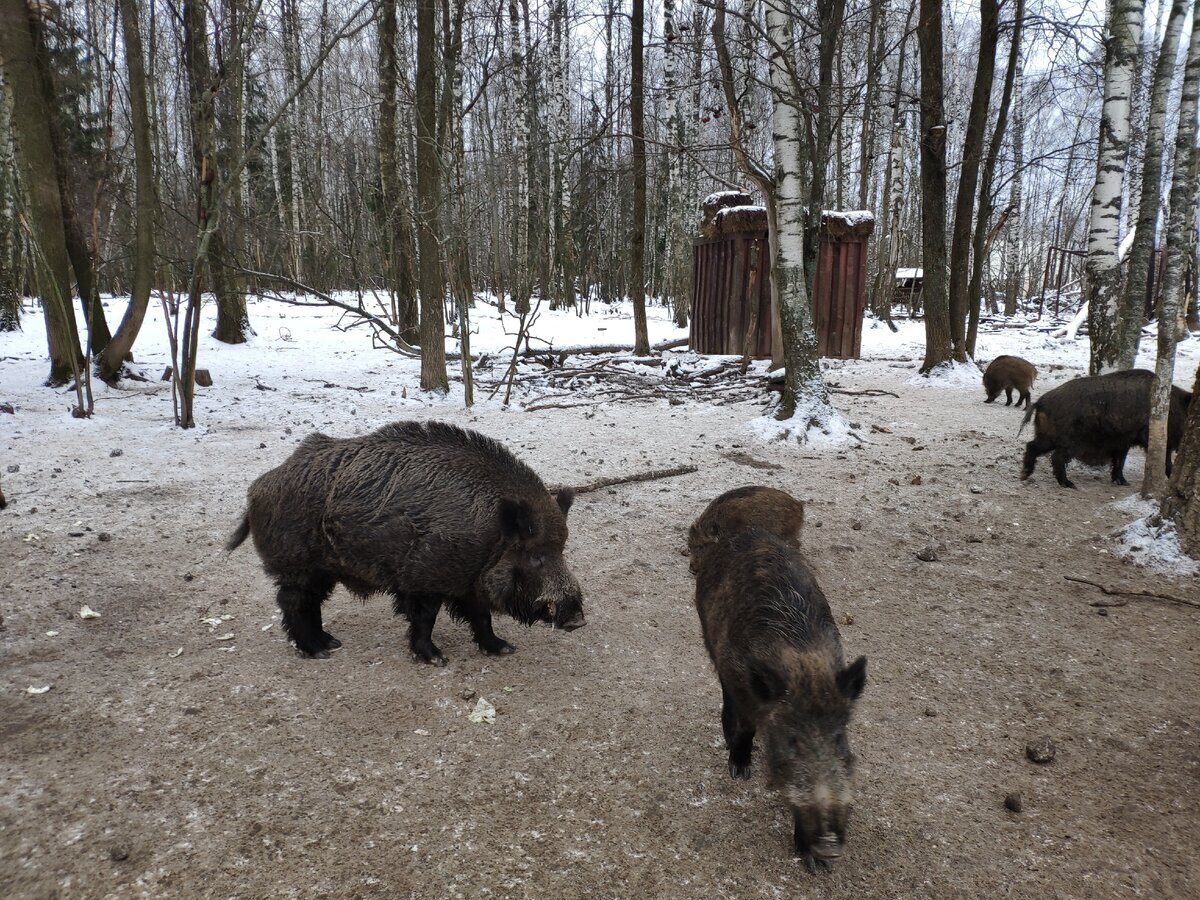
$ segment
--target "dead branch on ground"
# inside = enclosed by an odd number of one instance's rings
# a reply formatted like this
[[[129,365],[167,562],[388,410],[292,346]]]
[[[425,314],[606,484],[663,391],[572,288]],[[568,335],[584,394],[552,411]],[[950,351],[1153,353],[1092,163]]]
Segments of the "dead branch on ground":
[[[1138,597],[1162,600],[1195,608],[1200,608],[1200,602],[1189,600],[1172,595],[1141,590],[1127,590],[1116,588],[1110,588],[1097,582],[1077,576],[1063,575],[1064,579],[1071,582],[1084,584],[1098,588],[1104,595],[1113,596]],[[1128,605],[1128,599],[1111,603],[1097,601],[1089,604],[1094,607],[1119,607]]]
[[[583,485],[569,487],[576,494],[590,493],[607,487],[624,484],[652,481],[694,473],[699,469],[694,465],[684,465],[667,469],[654,470],[634,475],[610,477]]]

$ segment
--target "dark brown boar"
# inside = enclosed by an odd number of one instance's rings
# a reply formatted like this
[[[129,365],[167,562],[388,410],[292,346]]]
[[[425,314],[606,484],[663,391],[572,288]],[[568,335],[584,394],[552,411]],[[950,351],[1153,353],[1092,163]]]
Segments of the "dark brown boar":
[[[1066,464],[1074,458],[1094,467],[1110,462],[1112,482],[1126,486],[1123,469],[1129,449],[1134,446],[1147,447],[1153,372],[1135,369],[1101,375],[1077,378],[1043,394],[1027,411],[1021,429],[1033,418],[1034,438],[1026,444],[1021,479],[1026,480],[1032,473],[1038,457],[1050,452],[1052,468],[1059,485],[1071,488],[1077,487],[1066,475]],[[1172,471],[1172,456],[1181,441],[1191,394],[1173,386],[1168,418],[1167,475]]]
[[[440,607],[468,623],[479,648],[492,655],[513,653],[514,647],[493,633],[492,612],[503,612],[526,624],[541,620],[568,630],[584,625],[581,590],[562,555],[568,535],[566,515],[574,496],[566,489],[552,496],[538,476],[498,442],[478,433],[438,422],[397,422],[365,436],[341,440],[314,433],[283,463],[251,484],[245,518],[227,546],[232,550],[251,534],[267,572],[276,580],[284,629],[304,656],[324,657],[342,644],[322,628],[321,605],[339,581],[361,597],[378,592],[391,593],[395,612],[411,621],[409,645],[415,659],[444,666],[447,660],[432,640],[432,629]]]
[[[689,530],[688,546],[693,574],[698,570],[700,557],[711,547],[735,532],[750,527],[762,528],[777,535],[796,547],[800,547],[800,537],[804,519],[804,504],[784,491],[766,486],[743,486],[726,492],[711,502]]]
[[[705,642],[722,686],[722,720],[731,777],[749,778],[753,738],[760,734],[769,782],[782,793],[792,813],[794,849],[812,872],[819,864],[827,868],[842,854],[852,804],[851,779],[854,759],[846,737],[853,707],[865,686],[866,657],[845,666],[840,636],[825,597],[799,548],[764,528],[746,528],[720,540],[702,555],[697,575],[696,602]]]
[[[1010,355],[1002,355],[995,358],[988,366],[983,376],[983,385],[987,394],[986,404],[995,401],[1002,389],[1006,393],[1006,406],[1012,404],[1013,390],[1017,391],[1019,395],[1016,406],[1020,408],[1023,402],[1028,408],[1031,398],[1030,391],[1037,374],[1037,368],[1023,358]]]

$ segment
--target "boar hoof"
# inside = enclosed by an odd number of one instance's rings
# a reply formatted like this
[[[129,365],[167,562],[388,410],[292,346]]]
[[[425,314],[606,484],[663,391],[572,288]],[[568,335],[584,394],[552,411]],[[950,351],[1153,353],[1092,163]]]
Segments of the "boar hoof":
[[[326,649],[330,651],[337,650],[343,646],[342,642],[338,639],[326,632],[324,636],[326,639]]]
[[[729,767],[730,777],[736,780],[748,780],[751,776],[751,765],[749,762],[743,763],[736,763],[730,760]]]
[[[487,655],[494,656],[501,656],[510,655],[516,652],[516,647],[501,639],[497,638],[494,644],[480,647]]]
[[[330,658],[330,654],[329,650],[316,648],[309,650],[297,647],[297,651],[301,657],[309,659],[326,659]]]
[[[809,873],[815,875],[820,871],[827,872],[832,871],[832,861],[815,856],[811,853],[803,854],[804,865]]]
[[[1113,483],[1120,486],[1128,486],[1128,481],[1122,476],[1117,476],[1112,479]]]
[[[439,649],[431,645],[429,648],[414,648],[411,653],[412,657],[415,662],[419,662],[434,665],[438,667],[443,667],[447,666],[448,662],[447,658],[443,655]]]
[[[1069,479],[1063,479],[1060,484],[1064,487],[1072,489],[1077,489],[1077,485]]]

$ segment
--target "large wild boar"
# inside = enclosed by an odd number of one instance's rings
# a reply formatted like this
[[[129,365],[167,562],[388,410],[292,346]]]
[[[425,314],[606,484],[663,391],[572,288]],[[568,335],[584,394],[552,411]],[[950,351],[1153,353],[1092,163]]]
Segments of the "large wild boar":
[[[1123,469],[1128,451],[1132,446],[1147,447],[1153,372],[1135,369],[1101,375],[1077,378],[1043,394],[1027,411],[1020,430],[1033,418],[1035,437],[1026,444],[1021,477],[1024,481],[1032,474],[1038,457],[1050,452],[1054,475],[1061,486],[1072,488],[1077,486],[1066,476],[1066,464],[1074,458],[1094,467],[1110,462],[1112,482],[1126,485]],[[1191,394],[1173,386],[1168,420],[1168,441],[1166,471],[1170,475],[1173,455],[1181,440]]]
[[[784,491],[766,486],[751,485],[727,491],[711,502],[690,529],[688,543],[692,572],[698,571],[700,556],[724,537],[749,527],[756,527],[771,531],[795,546],[800,547],[800,536],[804,519],[804,504]]]
[[[1010,355],[1002,355],[995,358],[988,366],[983,376],[983,385],[987,394],[986,403],[993,403],[1002,389],[1006,393],[1006,406],[1012,405],[1013,390],[1019,393],[1017,404],[1018,409],[1024,403],[1028,408],[1031,398],[1031,389],[1037,374],[1037,369],[1025,359]]]
[[[339,440],[316,433],[306,438],[287,461],[258,478],[250,487],[246,514],[227,547],[232,551],[250,534],[268,573],[276,580],[284,628],[302,655],[323,658],[342,644],[322,628],[321,605],[339,581],[360,597],[379,592],[392,594],[395,613],[410,619],[410,650],[417,660],[445,666],[447,660],[432,640],[432,629],[440,607],[468,623],[481,650],[494,655],[513,653],[514,647],[493,633],[492,613],[505,613],[528,625],[541,620],[568,630],[584,625],[581,590],[563,557],[572,492],[563,490],[553,497],[537,475],[499,443],[479,433],[436,422],[397,422],[360,437]]]
[[[774,532],[750,527],[727,536],[706,550],[700,559],[695,600],[706,645],[720,681],[723,696],[722,723],[732,778],[749,778],[753,739],[758,733],[765,752],[768,780],[784,796],[792,813],[794,850],[811,871],[829,867],[843,852],[852,803],[851,780],[854,759],[846,737],[853,707],[865,686],[866,660],[864,656],[845,666],[839,633],[826,600],[800,550]]]

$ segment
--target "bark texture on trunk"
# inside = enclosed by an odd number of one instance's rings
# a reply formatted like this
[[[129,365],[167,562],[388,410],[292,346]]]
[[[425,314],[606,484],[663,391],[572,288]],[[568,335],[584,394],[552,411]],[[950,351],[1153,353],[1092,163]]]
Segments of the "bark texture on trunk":
[[[1174,0],[1170,11],[1150,89],[1150,104],[1145,137],[1139,202],[1134,236],[1126,261],[1127,266],[1118,329],[1119,357],[1118,366],[1122,369],[1133,368],[1137,353],[1143,323],[1147,317],[1147,297],[1150,273],[1156,243],[1155,236],[1161,205],[1168,99],[1171,92],[1177,54],[1185,20],[1193,4],[1192,0]]]
[[[920,0],[920,19],[917,30],[920,53],[921,84],[920,99],[922,227],[923,250],[922,255],[923,271],[922,294],[925,313],[926,353],[920,372],[925,373],[953,359],[947,287],[946,208],[947,181],[946,162],[946,125],[944,105],[942,3],[938,0]]]
[[[1162,498],[1167,493],[1167,474],[1165,469],[1168,417],[1177,343],[1186,332],[1182,318],[1186,311],[1184,299],[1189,258],[1193,249],[1192,241],[1198,189],[1197,167],[1200,161],[1195,144],[1198,97],[1200,90],[1200,28],[1193,27],[1185,70],[1179,113],[1180,119],[1176,139],[1176,159],[1169,200],[1170,210],[1166,230],[1166,263],[1158,312],[1157,358],[1149,424],[1149,435],[1142,492],[1144,496]],[[1192,407],[1200,406],[1200,399],[1193,398]]]
[[[445,357],[444,293],[440,252],[441,243],[439,229],[441,198],[441,175],[437,141],[437,80],[435,44],[436,40],[436,0],[417,0],[417,57],[416,80],[418,229],[420,286],[421,387],[426,390],[449,391]]]
[[[5,81],[13,98],[12,121],[15,156],[23,190],[35,257],[34,266],[40,298],[44,308],[50,363],[47,384],[55,387],[66,383],[83,365],[73,303],[71,262],[67,250],[54,143],[49,122],[54,113],[44,91],[44,66],[29,9],[23,0],[0,0],[0,59],[4,66]]]
[[[146,77],[136,0],[119,0],[122,33],[125,49],[129,82],[129,99],[136,171],[135,234],[131,297],[119,327],[99,358],[100,377],[107,381],[117,378],[142,326],[148,307],[154,275],[155,255],[154,235],[157,205]]]
[[[966,330],[969,305],[978,306],[978,298],[970,293],[970,270],[972,223],[975,206],[975,193],[982,156],[994,77],[995,57],[999,33],[999,0],[980,0],[980,30],[979,53],[971,103],[964,138],[963,156],[959,174],[950,257],[949,300],[952,349],[955,360],[965,361],[968,355]],[[985,211],[981,208],[979,212],[982,219]]]
[[[1144,0],[1111,0],[1106,36],[1103,99],[1099,136],[1098,160],[1090,211],[1083,298],[1088,304],[1088,322],[1090,345],[1089,373],[1098,374],[1119,369],[1121,359],[1120,330],[1121,270],[1118,254],[1123,192],[1129,146],[1132,94],[1142,32]]]
[[[635,356],[649,354],[649,346],[645,304],[645,284],[646,161],[644,125],[644,0],[633,0],[632,10],[631,83],[631,121],[633,176],[632,219],[630,255],[630,292],[633,304],[635,338],[634,343]]]

